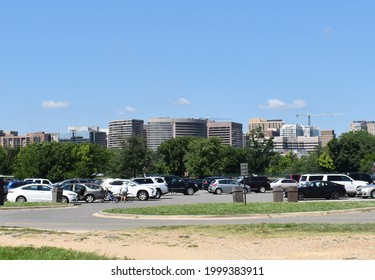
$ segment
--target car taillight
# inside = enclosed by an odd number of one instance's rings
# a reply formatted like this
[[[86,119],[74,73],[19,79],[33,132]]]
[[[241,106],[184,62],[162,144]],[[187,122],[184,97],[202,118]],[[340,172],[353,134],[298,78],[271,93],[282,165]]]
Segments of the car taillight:
[[[217,185],[217,183],[213,183],[212,185],[213,187]]]

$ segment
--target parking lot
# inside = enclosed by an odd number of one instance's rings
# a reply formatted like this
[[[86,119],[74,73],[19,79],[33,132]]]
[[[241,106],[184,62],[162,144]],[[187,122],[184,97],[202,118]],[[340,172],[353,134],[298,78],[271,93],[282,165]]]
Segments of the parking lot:
[[[258,223],[320,223],[324,222],[329,223],[370,223],[375,222],[375,216],[373,212],[336,215],[292,217],[265,217],[257,218],[249,217],[245,219],[231,218],[222,219],[218,218],[210,219],[188,219],[175,220],[167,219],[163,220],[157,219],[125,219],[108,217],[106,218],[96,216],[101,210],[122,207],[139,207],[165,205],[192,204],[203,203],[233,203],[233,196],[229,194],[217,195],[210,194],[206,191],[201,190],[194,195],[188,196],[181,194],[175,194],[171,193],[164,196],[160,199],[153,199],[146,201],[140,201],[136,199],[126,203],[102,202],[87,203],[83,202],[78,205],[73,207],[52,209],[51,208],[41,209],[5,210],[0,211],[0,215],[1,225],[7,227],[20,227],[44,229],[74,231],[116,230],[130,228],[137,228],[158,226],[187,225],[241,224]],[[255,193],[247,194],[247,202],[273,202],[273,193],[269,191],[265,193]],[[344,198],[336,201],[338,202],[348,200],[364,200],[361,198]]]

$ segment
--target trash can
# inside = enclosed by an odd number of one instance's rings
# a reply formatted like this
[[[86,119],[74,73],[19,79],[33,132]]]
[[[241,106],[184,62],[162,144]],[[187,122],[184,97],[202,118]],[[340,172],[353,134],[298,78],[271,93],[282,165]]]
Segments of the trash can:
[[[283,187],[279,187],[281,186],[277,187],[274,187],[273,190],[273,202],[283,202],[284,200],[284,196],[283,198],[284,194]]]
[[[244,202],[244,194],[243,189],[241,185],[237,185],[232,188],[233,202],[236,203],[240,203]]]
[[[288,200],[288,202],[298,202],[298,187],[289,187],[288,190],[287,194]]]
[[[52,203],[62,203],[62,195],[63,191],[62,189],[57,187],[53,187],[52,192]]]

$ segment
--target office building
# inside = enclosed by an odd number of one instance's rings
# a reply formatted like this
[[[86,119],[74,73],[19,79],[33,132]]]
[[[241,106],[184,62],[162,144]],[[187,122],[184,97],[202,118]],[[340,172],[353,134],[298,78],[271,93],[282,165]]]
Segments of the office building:
[[[58,141],[61,142],[87,143],[91,143],[100,145],[104,147],[107,147],[107,133],[102,131],[100,131],[99,127],[95,126],[69,126],[67,131],[60,132]]]
[[[350,125],[350,131],[354,131],[352,132],[359,131],[366,131],[371,134],[374,135],[375,135],[375,121],[367,121],[361,120],[363,121],[353,121]]]
[[[287,154],[288,152],[292,152],[299,155],[305,155],[313,151],[318,147],[321,145],[320,139],[321,138],[317,136],[313,137],[298,136],[296,137],[291,137],[277,136],[279,137],[274,137],[273,142],[274,140],[274,150],[275,152],[279,152],[281,154]]]
[[[213,137],[218,137],[221,139],[221,143],[227,145],[229,145],[235,147],[242,147],[243,145],[243,125],[239,123],[231,122],[222,122],[208,121],[207,125],[208,131],[208,138]]]
[[[165,141],[174,138],[187,136],[207,138],[207,119],[201,119],[163,118],[154,118],[147,121],[147,145],[150,150],[156,151],[161,144]]]
[[[248,133],[253,130],[256,129],[261,129],[261,134],[262,132],[265,137],[279,136],[280,134],[280,130],[284,123],[283,121],[279,119],[275,120],[267,120],[260,118],[252,118],[249,120],[248,127]]]
[[[117,120],[109,122],[108,135],[108,148],[115,148],[117,149],[122,147],[129,137],[135,136],[138,137],[143,137],[143,132],[144,120],[128,119],[126,120]]]

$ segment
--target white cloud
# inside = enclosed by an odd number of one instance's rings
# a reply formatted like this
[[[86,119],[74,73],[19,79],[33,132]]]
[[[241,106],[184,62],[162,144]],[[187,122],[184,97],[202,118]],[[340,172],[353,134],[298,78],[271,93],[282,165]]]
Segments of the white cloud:
[[[137,111],[138,110],[132,107],[129,106],[125,107],[126,108],[120,110],[118,114],[121,115],[128,113],[136,113]]]
[[[332,32],[332,27],[329,25],[328,25],[324,27],[323,32],[326,36],[330,36],[331,35],[333,31]]]
[[[191,101],[187,100],[189,99],[183,98],[179,98],[175,103],[175,104],[183,106],[191,105]]]
[[[66,101],[61,101],[47,100],[42,102],[42,107],[45,108],[49,109],[52,108],[65,108],[70,107],[70,103]]]
[[[288,104],[278,99],[271,99],[266,102],[268,103],[264,105],[264,104],[259,105],[258,108],[264,110],[276,110],[295,109],[302,108],[306,107],[306,103],[302,100],[295,100],[290,104]]]

